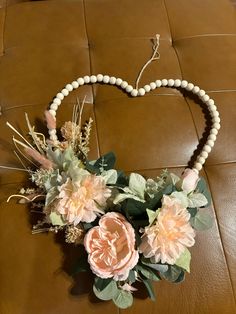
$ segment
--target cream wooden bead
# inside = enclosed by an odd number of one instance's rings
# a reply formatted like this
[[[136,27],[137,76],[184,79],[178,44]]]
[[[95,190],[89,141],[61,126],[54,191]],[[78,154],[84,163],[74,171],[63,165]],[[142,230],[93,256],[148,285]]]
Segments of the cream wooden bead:
[[[216,135],[214,134],[210,134],[208,137],[209,140],[216,141]]]
[[[202,166],[205,162],[205,158],[203,157],[199,157],[198,160],[198,161]]]
[[[167,79],[162,79],[161,82],[162,87],[163,86],[167,86],[168,84],[168,83]]]
[[[112,78],[111,76],[109,82],[112,86],[113,85],[116,83],[116,79],[113,75]]]
[[[219,117],[219,112],[217,111],[212,111],[211,114],[212,117]]]
[[[212,148],[214,145],[214,141],[212,140],[207,140],[206,145],[210,146]]]
[[[174,86],[175,81],[173,79],[169,79],[168,82],[168,86],[172,87],[173,86]]]
[[[174,82],[174,86],[176,87],[180,87],[181,85],[181,80],[180,79],[176,79]]]
[[[194,168],[198,170],[199,172],[202,168],[202,164],[198,162],[197,161],[194,165]]]
[[[134,88],[130,85],[128,85],[125,90],[126,90],[127,93],[130,93],[133,89]]]
[[[145,90],[145,92],[150,92],[151,88],[150,85],[146,85],[143,87]]]
[[[85,77],[84,75],[84,79],[83,77],[85,84],[91,83],[90,82],[90,78],[87,74]]]
[[[160,80],[156,80],[155,83],[157,87],[157,88],[162,86],[162,81]]]
[[[200,89],[198,93],[199,97],[203,97],[205,95],[205,91],[201,89]]]
[[[110,77],[108,75],[104,75],[103,78],[103,82],[107,84],[108,82],[109,84]]]
[[[212,122],[215,123],[220,123],[220,121],[221,121],[219,117],[215,116],[217,117],[213,117]]]
[[[131,91],[131,95],[134,97],[136,97],[138,94],[138,90],[134,89]]]
[[[82,84],[83,86],[84,84],[85,83],[83,77],[82,79],[81,77],[77,79],[77,81],[81,87]]]
[[[192,90],[194,86],[192,83],[188,83],[187,87],[186,88],[187,91],[192,91]]]
[[[151,82],[150,85],[151,90],[157,89],[156,88],[157,86],[155,82]]]
[[[186,88],[188,84],[189,83],[185,80],[182,80],[181,82],[181,86],[182,88]]]
[[[67,89],[70,93],[73,89],[73,86],[71,84],[67,84],[65,87],[65,89]]]
[[[50,109],[57,111],[58,107],[59,106],[55,103],[53,103],[50,105]]]
[[[56,97],[56,98],[53,99],[53,103],[57,104],[59,106],[61,104],[61,100],[60,99]]]
[[[207,102],[208,107],[209,106],[214,105],[214,100],[213,99],[209,99]]]
[[[68,96],[69,95],[69,91],[67,89],[63,89],[61,92],[64,96]]]
[[[65,99],[64,98],[64,95],[60,92],[61,93],[57,93],[56,98],[60,99],[61,100]]]
[[[218,123],[213,123],[213,128],[217,129],[218,131],[220,128],[220,124]]]
[[[122,81],[121,86],[120,84],[121,88],[125,89],[128,85],[128,82],[124,81]]]
[[[200,89],[198,86],[194,86],[192,92],[195,94],[199,94],[197,93],[201,90]]]
[[[206,93],[202,98],[202,99],[206,104],[207,102],[210,98]]]
[[[139,96],[141,96],[145,95],[145,91],[144,88],[140,88],[138,91]]]
[[[202,151],[200,154],[200,157],[203,157],[205,160],[208,156],[208,153],[206,151]]]
[[[218,108],[214,105],[209,105],[208,107],[210,111],[216,111],[217,109]]]
[[[73,89],[77,89],[79,87],[79,83],[77,81],[73,81],[71,84],[73,87]]]
[[[97,80],[98,82],[102,82],[103,80],[103,75],[102,74],[98,74],[97,76]]]
[[[95,75],[91,75],[90,78],[90,82],[92,83],[96,83],[97,81],[97,77]]]
[[[49,113],[54,117],[56,116],[56,111],[52,109],[49,109]]]
[[[207,151],[205,152],[209,153],[211,152],[211,146],[205,144],[203,148],[203,151]]]
[[[216,134],[218,134],[218,130],[214,128],[212,128],[210,132],[210,134],[218,135]]]
[[[114,83],[118,86],[120,86],[122,82],[122,79],[121,78],[117,78],[116,81],[116,83]]]

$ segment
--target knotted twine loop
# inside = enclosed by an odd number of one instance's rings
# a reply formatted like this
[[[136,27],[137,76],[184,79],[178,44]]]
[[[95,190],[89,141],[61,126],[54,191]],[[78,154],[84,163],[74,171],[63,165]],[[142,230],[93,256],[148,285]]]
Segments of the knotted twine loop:
[[[154,43],[152,49],[153,47],[153,52],[152,56],[144,65],[140,71],[136,81],[135,88],[136,89],[138,90],[138,85],[144,71],[149,64],[153,61],[160,59],[160,53],[158,52],[160,36],[159,34],[156,34],[156,36],[153,40]]]

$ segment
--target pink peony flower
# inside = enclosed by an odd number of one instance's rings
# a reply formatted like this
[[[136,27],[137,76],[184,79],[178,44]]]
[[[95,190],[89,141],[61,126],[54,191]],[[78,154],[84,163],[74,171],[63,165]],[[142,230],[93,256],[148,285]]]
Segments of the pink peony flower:
[[[70,223],[74,223],[76,226],[80,221],[88,223],[94,221],[98,215],[104,213],[103,209],[106,205],[106,201],[111,195],[111,190],[107,188],[104,180],[101,176],[97,176],[88,174],[80,181],[74,183],[70,178],[60,187],[59,200],[56,206],[56,211],[61,214],[64,215],[64,219]]]
[[[159,262],[163,263],[167,263],[171,265],[175,264],[176,261],[184,251],[186,247],[194,246],[195,240],[194,241],[195,233],[189,222],[190,218],[190,215],[186,209],[182,207],[180,201],[174,198],[164,195],[162,201],[162,207],[156,221],[151,226],[145,227],[144,234],[142,237],[142,241],[139,249],[146,258],[151,258],[151,261],[155,263]]]
[[[197,186],[198,180],[199,182],[199,177],[197,173],[194,170],[187,168],[183,173],[181,177],[181,186],[182,190],[187,192],[188,193],[189,193],[195,190]]]
[[[85,248],[89,255],[88,258],[92,271],[98,276],[102,278],[109,278],[113,277],[116,281],[128,279],[129,271],[137,264],[139,257],[138,251],[135,248],[135,235],[134,230],[130,223],[126,221],[125,217],[118,213],[112,212],[104,215],[99,222],[99,226],[90,229],[86,235],[84,241]]]

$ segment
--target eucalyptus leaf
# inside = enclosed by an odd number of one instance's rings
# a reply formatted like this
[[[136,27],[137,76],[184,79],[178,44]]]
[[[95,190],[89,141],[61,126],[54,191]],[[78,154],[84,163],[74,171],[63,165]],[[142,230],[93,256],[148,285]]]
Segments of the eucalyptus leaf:
[[[121,289],[119,289],[119,293],[116,294],[112,299],[116,306],[122,309],[125,309],[129,307],[133,304],[133,297],[131,293],[131,292],[126,291]]]
[[[191,224],[194,229],[202,231],[211,228],[213,224],[213,220],[211,216],[209,213],[203,210],[199,211],[198,211],[196,215],[190,219]]]
[[[197,214],[198,210],[197,208],[187,208],[188,212],[190,213],[191,217],[193,217]]]
[[[201,177],[197,185],[196,190],[197,191],[200,193],[205,194],[203,195],[207,198],[208,202],[206,206],[209,206],[211,203],[211,196],[206,183],[205,179]]]
[[[140,264],[136,266],[136,269],[147,279],[149,279],[155,281],[159,281],[160,279],[160,278],[157,273],[157,272],[150,268],[146,266],[140,265]]]
[[[187,194],[184,192],[176,192],[178,191],[174,192],[171,195],[171,197],[173,197],[179,200],[184,208],[191,207],[195,207],[193,206],[189,206],[189,202]]]
[[[120,193],[118,194],[117,194],[113,201],[114,204],[118,204],[122,202],[127,199],[133,199],[141,202],[145,202],[142,200],[140,200],[140,198],[132,194],[126,193]]]
[[[161,202],[163,195],[163,191],[159,191],[159,192],[155,194],[155,196],[148,201],[147,202],[147,208],[149,208],[151,210],[155,210],[159,208],[160,206],[161,208]]]
[[[165,279],[171,282],[178,282],[179,278],[182,277],[182,273],[184,272],[179,266],[175,265],[169,265],[168,267],[168,271],[163,273],[161,273],[161,276]]]
[[[97,287],[95,283],[93,286],[93,291],[94,293],[99,299],[104,300],[110,300],[114,298],[118,293],[119,291],[117,285],[117,283],[113,280],[112,279],[104,289],[100,290]]]
[[[136,277],[135,272],[134,270],[130,270],[128,278],[128,280],[131,284],[135,282],[136,281]]]
[[[148,217],[150,226],[155,220],[159,214],[160,210],[161,209],[159,209],[155,211],[148,209],[146,209],[146,210]]]
[[[147,290],[148,294],[152,301],[155,301],[156,297],[155,296],[155,292],[153,288],[152,281],[148,279],[143,279],[143,282]]]
[[[145,214],[146,214],[146,203],[143,202],[143,201],[132,199],[128,199],[126,205],[125,209],[128,214],[132,216],[139,216]]]
[[[188,272],[190,273],[190,268],[191,254],[187,248],[185,250],[176,261],[175,264],[176,265],[182,268]]]
[[[129,187],[131,191],[141,199],[144,199],[144,195],[146,187],[146,181],[142,175],[135,173],[131,173],[129,180]]]
[[[58,214],[55,212],[51,212],[49,216],[50,220],[52,224],[53,225],[62,226],[66,224],[63,220],[60,214]]]
[[[117,180],[118,177],[117,172],[116,170],[112,169],[108,170],[106,170],[101,173],[101,175],[104,179],[106,184],[115,184]]]
[[[55,199],[59,193],[59,191],[57,187],[53,187],[47,192],[46,196],[45,205],[47,206],[51,204]]]
[[[206,197],[201,193],[193,193],[188,196],[188,207],[192,207],[190,208],[197,207],[202,207],[207,205],[208,203],[208,201]]]
[[[156,263],[151,263],[150,260],[146,259],[143,258],[142,260],[142,264],[146,265],[151,268],[160,272],[163,273],[168,271],[168,265],[157,263],[155,264]]]

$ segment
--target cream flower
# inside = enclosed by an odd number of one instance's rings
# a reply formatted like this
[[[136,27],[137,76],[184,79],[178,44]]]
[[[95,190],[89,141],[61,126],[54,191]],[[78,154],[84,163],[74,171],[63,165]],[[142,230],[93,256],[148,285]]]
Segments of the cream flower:
[[[97,176],[89,174],[82,177],[81,181],[72,182],[70,178],[60,187],[60,192],[58,198],[59,199],[56,206],[56,211],[64,216],[64,218],[67,222],[72,223],[76,226],[80,221],[88,223],[94,221],[99,214],[103,214],[105,212],[103,210],[106,205],[106,201],[111,195],[111,190],[107,188],[104,180],[101,176]]]
[[[186,247],[194,246],[195,240],[194,241],[195,233],[189,222],[190,216],[186,208],[184,208],[178,200],[165,195],[162,200],[162,207],[156,221],[151,226],[145,227],[144,235],[142,237],[142,241],[139,249],[146,258],[151,258],[151,261],[155,263],[159,262],[163,263],[167,263],[171,265],[175,264],[176,261],[184,251]]]

